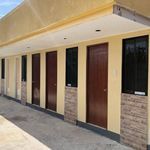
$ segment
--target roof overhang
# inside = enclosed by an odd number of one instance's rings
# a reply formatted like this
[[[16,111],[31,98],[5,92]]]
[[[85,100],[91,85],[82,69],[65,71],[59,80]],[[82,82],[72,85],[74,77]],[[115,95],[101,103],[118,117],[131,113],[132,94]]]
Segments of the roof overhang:
[[[62,29],[58,27],[54,30],[46,30],[46,32],[42,32],[35,34],[31,36],[28,36],[19,40],[1,45],[0,48],[0,55],[1,57],[23,53],[34,51],[58,47],[66,45],[76,44],[80,42],[106,37],[116,35],[128,33],[143,30],[150,29],[150,19],[140,15],[132,11],[122,7],[118,5],[113,5],[113,13],[104,15],[103,16],[99,15],[95,15],[91,17],[89,16],[85,19],[82,21],[64,25]],[[96,30],[100,30],[100,32],[96,32]]]
[[[135,22],[137,22],[145,25],[150,26],[150,18],[144,16],[139,14],[135,11],[129,9],[121,6],[119,5],[114,5],[113,8],[113,14],[115,14],[122,17],[127,18]]]

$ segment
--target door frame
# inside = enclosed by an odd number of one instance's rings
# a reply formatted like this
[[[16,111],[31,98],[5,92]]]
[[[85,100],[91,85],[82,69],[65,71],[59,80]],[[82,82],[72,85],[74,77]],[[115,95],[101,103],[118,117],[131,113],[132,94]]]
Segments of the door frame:
[[[47,51],[45,54],[45,109],[47,109],[51,111],[57,112],[57,96],[58,88],[57,90],[58,86],[58,51],[56,50],[52,51]],[[47,54],[50,53],[54,53],[52,52],[56,52],[56,57],[57,61],[56,68],[57,66],[56,71],[56,79],[57,77],[56,82],[56,110],[55,111],[47,108]]]
[[[39,93],[41,96],[41,53],[40,52],[38,53],[32,53],[31,56],[31,104],[33,105],[40,106],[41,102],[40,101],[40,96],[39,99],[39,105],[33,103],[33,55],[38,55],[39,53],[40,58],[39,63],[40,61],[40,82],[39,80],[40,86],[40,93]]]
[[[87,97],[88,93],[87,95],[88,91],[88,79],[87,81],[88,77],[88,64],[89,66],[88,57],[88,52],[90,47],[95,46],[106,44],[107,46],[107,100],[106,98],[107,102],[107,121],[106,119],[107,123],[105,130],[106,129],[107,131],[108,127],[108,91],[109,93],[108,89],[109,85],[108,87],[108,80],[109,82],[108,77],[109,73],[108,75],[109,71],[108,73],[109,69],[109,42],[102,42],[104,43],[91,44],[86,46],[86,119],[85,119],[87,124],[91,124],[91,125],[96,126],[100,128],[104,128],[97,125],[89,123],[88,120],[88,114],[87,116],[88,112],[88,95]]]
[[[8,57],[6,60],[5,58],[5,81],[6,79],[5,86],[5,95],[7,95],[8,97],[9,93],[10,92],[8,92],[10,88],[9,81],[10,83],[9,79],[9,75],[10,71],[9,72],[10,67],[10,63],[9,65],[10,61]]]

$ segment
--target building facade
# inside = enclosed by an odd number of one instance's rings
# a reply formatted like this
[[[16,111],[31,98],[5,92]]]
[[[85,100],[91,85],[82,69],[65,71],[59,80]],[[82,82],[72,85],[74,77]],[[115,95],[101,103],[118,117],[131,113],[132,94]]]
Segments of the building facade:
[[[129,0],[87,0],[86,2],[82,0],[50,0],[25,0],[22,4],[9,14],[0,20],[0,55],[1,59],[0,80],[1,95],[15,99],[21,103],[47,112],[69,122],[92,130],[138,150],[144,150],[149,149],[150,141],[150,121],[149,84],[150,80],[149,67],[149,52],[150,46],[149,42],[150,30],[150,4],[149,0],[144,0],[141,2],[138,0],[133,1]]]

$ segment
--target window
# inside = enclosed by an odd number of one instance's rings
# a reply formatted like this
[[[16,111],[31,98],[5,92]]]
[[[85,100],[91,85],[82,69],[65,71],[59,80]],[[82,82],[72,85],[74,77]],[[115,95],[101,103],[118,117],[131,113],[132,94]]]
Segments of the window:
[[[74,48],[70,48],[66,50],[66,86],[75,87],[77,87],[77,83],[78,69],[78,48],[76,47]]]
[[[1,78],[4,79],[5,77],[5,59],[2,59],[2,60],[1,64],[2,62],[1,66],[2,70],[1,68]]]
[[[123,40],[123,54],[122,79],[122,91],[123,93],[127,93],[141,95],[147,95],[148,81],[148,36],[141,36],[143,37],[138,37],[130,39],[127,39]]]
[[[26,81],[27,77],[27,56],[25,55],[23,56],[22,57],[22,81]]]

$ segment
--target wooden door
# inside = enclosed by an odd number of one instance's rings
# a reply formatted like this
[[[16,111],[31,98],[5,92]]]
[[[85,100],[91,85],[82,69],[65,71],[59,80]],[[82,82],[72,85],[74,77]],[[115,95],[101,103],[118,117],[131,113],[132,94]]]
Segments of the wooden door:
[[[88,47],[87,62],[87,122],[92,124],[97,125],[104,128],[107,128],[107,89],[108,71],[108,44],[99,44],[101,45],[96,45]]]
[[[52,109],[50,110],[56,111],[56,107],[57,95],[57,53],[56,51],[54,52],[48,52],[46,55],[46,108],[48,109]]]
[[[40,54],[33,54],[32,57],[32,103],[36,105],[40,105]]]

